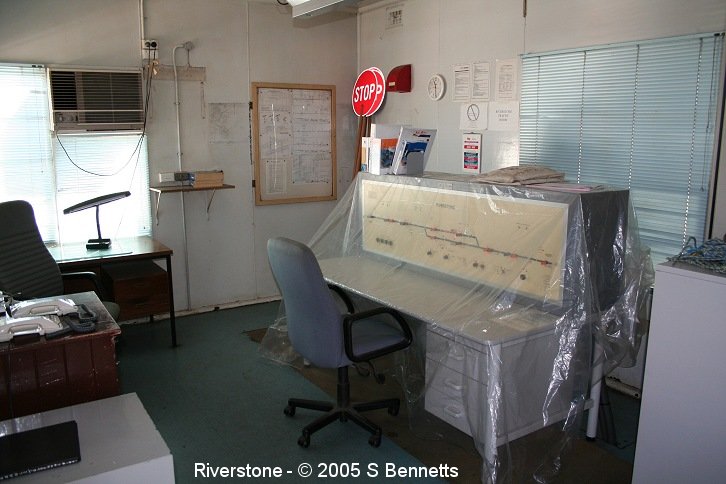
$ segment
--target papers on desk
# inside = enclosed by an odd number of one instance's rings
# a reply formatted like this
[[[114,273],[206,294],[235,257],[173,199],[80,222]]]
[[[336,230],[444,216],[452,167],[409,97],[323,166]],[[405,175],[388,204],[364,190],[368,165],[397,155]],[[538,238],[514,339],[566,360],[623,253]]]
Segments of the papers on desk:
[[[540,188],[550,190],[567,192],[580,193],[601,190],[605,188],[605,186],[600,184],[588,184],[566,183],[540,183],[540,184],[529,185],[534,188]]]

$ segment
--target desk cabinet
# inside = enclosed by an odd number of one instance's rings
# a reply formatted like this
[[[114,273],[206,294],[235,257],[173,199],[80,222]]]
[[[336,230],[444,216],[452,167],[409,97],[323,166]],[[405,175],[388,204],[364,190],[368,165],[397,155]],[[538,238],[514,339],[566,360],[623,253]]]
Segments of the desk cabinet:
[[[552,362],[557,355],[558,347],[555,331],[551,329],[543,333],[498,344],[484,344],[443,329],[428,327],[426,334],[426,378],[425,409],[464,433],[474,437],[486,435],[490,428],[490,409],[497,408],[497,446],[521,437],[541,428],[547,423],[554,423],[566,417],[571,397],[571,382],[567,381],[554,393],[547,409],[548,422],[544,421],[542,403],[546,401],[552,374]],[[517,392],[511,392],[505,382],[518,381]],[[505,395],[499,409],[496,403],[501,392]],[[524,373],[514,375],[511,370]]]
[[[142,317],[148,317],[169,311],[169,287],[166,271],[151,261],[136,261],[123,263],[105,264],[101,266],[101,277],[104,285],[110,292],[112,299],[119,305],[121,310],[119,320],[127,320]]]
[[[724,387],[726,326],[724,311],[726,296],[726,275],[703,271],[691,265],[666,263],[657,266],[643,384],[643,391],[633,473],[633,483],[680,483],[685,482],[722,483],[726,474],[726,420],[723,413],[726,408],[726,385]]]
[[[0,419],[12,418],[120,394],[120,384],[117,372],[115,342],[120,332],[118,325],[113,321],[93,293],[84,293],[80,295],[69,295],[78,303],[87,303],[99,316],[98,329],[92,333],[72,335],[50,340],[36,336],[17,337],[12,341],[0,344]]]

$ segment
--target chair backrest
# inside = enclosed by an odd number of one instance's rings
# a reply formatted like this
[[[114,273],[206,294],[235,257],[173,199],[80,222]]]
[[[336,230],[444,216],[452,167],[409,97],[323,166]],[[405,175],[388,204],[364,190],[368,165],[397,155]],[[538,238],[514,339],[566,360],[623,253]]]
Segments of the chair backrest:
[[[33,208],[28,202],[18,200],[0,203],[0,290],[6,293],[19,294],[20,299],[27,299],[37,297],[47,297],[63,294],[63,284],[61,274],[57,264],[43,242],[35,218]]]
[[[273,275],[283,298],[286,318],[288,335],[295,350],[317,367],[334,368],[347,365],[351,363],[345,355],[343,334],[342,313],[324,279],[318,263],[312,251],[306,245],[286,238],[279,237],[268,240],[267,248],[269,261]]]

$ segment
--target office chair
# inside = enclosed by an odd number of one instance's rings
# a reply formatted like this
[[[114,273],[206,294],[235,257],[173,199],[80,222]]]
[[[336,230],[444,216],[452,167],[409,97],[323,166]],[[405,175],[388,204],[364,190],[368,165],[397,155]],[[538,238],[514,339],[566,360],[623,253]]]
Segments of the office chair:
[[[3,228],[0,232],[0,290],[21,300],[62,295],[64,290],[63,280],[80,279],[87,279],[93,284],[100,299],[104,296],[103,288],[96,274],[92,272],[61,273],[58,265],[43,242],[35,218],[32,206],[26,201],[17,200],[0,203],[0,222]],[[118,317],[120,309],[116,303],[104,301],[104,305],[114,319]]]
[[[369,362],[373,359],[408,347],[412,340],[412,333],[407,323],[397,311],[387,308],[377,308],[357,313],[343,313],[326,283],[314,254],[306,245],[289,239],[278,237],[269,240],[267,246],[269,262],[275,279],[282,296],[286,315],[288,335],[294,349],[311,364],[324,368],[337,368],[337,399],[336,403],[290,398],[284,412],[287,416],[293,416],[297,407],[327,412],[303,429],[297,444],[308,448],[311,435],[336,420],[345,421],[349,419],[372,434],[368,442],[376,448],[381,444],[381,428],[360,414],[365,411],[387,408],[390,415],[397,415],[400,407],[400,401],[394,398],[364,403],[351,403],[348,367],[354,363]]]

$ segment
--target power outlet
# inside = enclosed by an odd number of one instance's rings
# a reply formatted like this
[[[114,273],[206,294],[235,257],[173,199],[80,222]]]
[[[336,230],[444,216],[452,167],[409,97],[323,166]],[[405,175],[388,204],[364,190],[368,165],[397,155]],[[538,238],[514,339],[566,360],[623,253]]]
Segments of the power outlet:
[[[149,59],[157,59],[158,43],[156,40],[150,39],[146,40],[142,40],[141,45],[142,59],[146,60]]]

